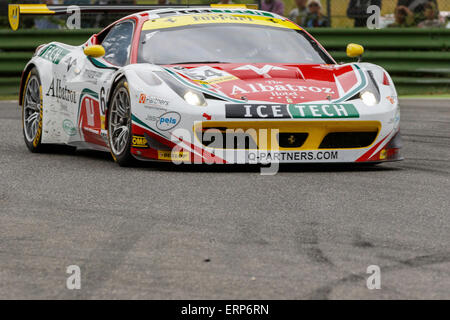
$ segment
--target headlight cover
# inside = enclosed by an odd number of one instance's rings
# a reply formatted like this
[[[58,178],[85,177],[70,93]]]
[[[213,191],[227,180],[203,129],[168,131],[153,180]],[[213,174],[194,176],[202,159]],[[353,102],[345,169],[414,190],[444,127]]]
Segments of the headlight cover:
[[[360,93],[360,97],[365,104],[369,106],[373,106],[378,103],[375,95],[373,92],[366,90],[365,90]]]
[[[190,105],[199,106],[207,106],[206,100],[202,92],[186,87],[163,72],[155,71],[156,74],[173,90]]]
[[[368,76],[368,84],[366,88],[360,92],[359,96],[364,103],[369,106],[373,106],[379,103],[380,101],[380,92],[373,75],[372,71],[367,71]]]
[[[192,105],[199,106],[205,106],[206,104],[205,98],[201,92],[190,90],[188,90],[183,96],[184,100],[188,103]]]

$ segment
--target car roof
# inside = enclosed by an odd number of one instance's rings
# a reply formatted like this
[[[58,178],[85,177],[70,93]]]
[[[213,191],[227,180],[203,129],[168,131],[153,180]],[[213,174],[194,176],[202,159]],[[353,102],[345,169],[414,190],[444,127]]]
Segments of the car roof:
[[[150,10],[144,11],[128,16],[128,17],[148,15],[149,19],[153,19],[174,16],[197,14],[240,14],[261,16],[270,17],[285,20],[287,20],[287,18],[283,16],[270,12],[259,10],[250,9],[244,8],[235,8],[213,7],[199,7],[195,8],[169,8]]]

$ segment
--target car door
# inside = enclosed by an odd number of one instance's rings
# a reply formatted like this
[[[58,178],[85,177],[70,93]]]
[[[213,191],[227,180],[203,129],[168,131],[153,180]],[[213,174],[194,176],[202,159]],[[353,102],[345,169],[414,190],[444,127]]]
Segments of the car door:
[[[134,22],[131,20],[124,20],[116,24],[99,37],[97,43],[102,45],[105,50],[105,55],[100,58],[94,58],[85,56],[85,61],[82,72],[82,78],[84,85],[80,92],[80,107],[78,119],[78,125],[82,139],[93,147],[97,146],[106,147],[107,145],[105,120],[106,114],[106,100],[109,94],[109,89],[113,80],[113,75],[117,69],[129,63],[132,40],[134,29]]]

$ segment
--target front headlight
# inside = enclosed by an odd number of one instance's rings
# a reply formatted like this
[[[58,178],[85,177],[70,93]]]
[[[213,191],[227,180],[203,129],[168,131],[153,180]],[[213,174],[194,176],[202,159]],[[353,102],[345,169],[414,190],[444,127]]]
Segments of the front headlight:
[[[170,76],[163,72],[159,71],[153,72],[159,77],[174,91],[190,105],[199,106],[206,106],[207,104],[206,100],[203,93],[197,90],[191,89],[177,81]]]
[[[189,90],[188,92],[187,90],[183,97],[186,102],[192,105],[198,106],[202,106],[206,105],[206,102],[203,94],[199,92]]]
[[[366,90],[360,93],[360,97],[365,104],[369,106],[373,106],[377,104],[377,99],[374,93],[370,91]]]
[[[366,88],[362,91],[361,90],[360,96],[361,100],[367,105],[369,106],[373,106],[379,103],[380,101],[380,91],[373,74],[372,71],[368,70],[367,72],[368,76],[368,84]]]

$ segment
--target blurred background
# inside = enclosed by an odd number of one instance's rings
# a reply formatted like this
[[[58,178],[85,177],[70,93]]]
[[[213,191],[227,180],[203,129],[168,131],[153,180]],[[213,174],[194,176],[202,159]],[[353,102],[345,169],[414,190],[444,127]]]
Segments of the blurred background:
[[[262,10],[271,11],[285,16],[300,25],[317,38],[338,62],[348,62],[353,60],[346,57],[345,46],[350,42],[362,44],[366,50],[362,60],[382,65],[392,76],[401,95],[427,95],[431,94],[450,95],[450,0],[262,0],[258,1],[252,0],[191,0],[189,4],[234,3],[259,4]],[[124,15],[118,14],[82,14],[81,30],[67,30],[64,16],[21,17],[19,31],[10,31],[6,7],[10,3],[39,3],[69,5],[98,4],[102,5],[153,4],[187,4],[185,0],[49,0],[42,1],[32,0],[0,0],[0,99],[16,98],[21,71],[37,45],[53,41],[58,41],[75,45],[81,44],[91,35]],[[367,27],[367,8],[372,5],[377,5],[382,9],[378,29],[372,30]]]
[[[305,27],[325,27],[342,28],[365,27],[365,20],[368,15],[365,10],[371,5],[378,5],[381,9],[380,27],[446,27],[450,28],[450,0],[259,0],[260,6],[262,10],[272,11],[285,16]],[[187,0],[40,0],[14,0],[8,1],[0,0],[2,14],[0,20],[0,26],[8,28],[7,13],[7,4],[12,3],[39,3],[67,5],[76,4],[83,5],[90,4],[111,5],[126,4],[136,4],[140,5],[151,4],[188,4]],[[231,3],[240,4],[238,3],[255,4],[259,2],[255,0],[191,0],[191,4]],[[51,24],[44,25],[37,22],[33,27],[52,27]],[[87,21],[93,18],[85,17]]]

